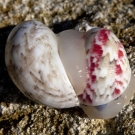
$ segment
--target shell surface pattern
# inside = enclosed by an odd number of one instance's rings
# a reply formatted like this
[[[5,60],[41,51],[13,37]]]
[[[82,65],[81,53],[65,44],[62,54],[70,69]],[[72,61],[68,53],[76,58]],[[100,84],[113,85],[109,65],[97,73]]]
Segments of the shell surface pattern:
[[[30,20],[22,23],[16,26],[10,34],[7,41],[5,53],[5,60],[6,64],[9,74],[13,81],[20,90],[28,97],[34,101],[38,102],[51,107],[58,108],[67,108],[76,106],[80,106],[89,117],[94,118],[102,118],[107,119],[113,117],[118,114],[122,107],[128,103],[131,97],[134,92],[135,87],[133,83],[135,80],[132,74],[131,76],[131,71],[127,57],[123,46],[117,37],[111,32],[103,28],[93,28],[86,32],[81,32],[74,30],[67,30],[60,33],[56,35],[48,28],[43,24],[39,22],[34,20]],[[114,107],[112,110],[112,106]]]
[[[87,82],[87,86],[83,93],[78,97],[81,101],[81,103],[88,105],[90,104],[94,106],[105,104],[115,99],[121,95],[124,92],[128,85],[130,81],[131,73],[128,60],[126,56],[126,53],[121,43],[118,39],[113,33],[108,30],[102,28],[96,29],[94,27],[94,29],[90,31],[86,34],[86,38],[88,41],[86,40],[86,45],[85,43],[86,48],[87,58],[87,67],[88,73]],[[91,34],[91,36],[88,35]]]

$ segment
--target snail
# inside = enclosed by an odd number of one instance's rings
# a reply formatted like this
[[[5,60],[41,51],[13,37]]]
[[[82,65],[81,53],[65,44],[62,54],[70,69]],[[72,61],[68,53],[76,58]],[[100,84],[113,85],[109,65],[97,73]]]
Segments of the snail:
[[[134,76],[131,74],[131,70],[129,64],[126,53],[123,46],[117,37],[109,30],[102,28],[93,28],[86,32],[80,32],[76,30],[66,30],[55,35],[52,30],[40,22],[35,20],[28,20],[30,21],[23,22],[15,27],[10,34],[7,40],[5,52],[5,61],[9,75],[15,84],[27,97],[36,102],[55,108],[68,108],[77,106],[81,107],[86,114],[91,118],[104,119],[108,119],[113,117],[118,114],[124,105],[128,104],[129,101],[134,92],[135,82]]]

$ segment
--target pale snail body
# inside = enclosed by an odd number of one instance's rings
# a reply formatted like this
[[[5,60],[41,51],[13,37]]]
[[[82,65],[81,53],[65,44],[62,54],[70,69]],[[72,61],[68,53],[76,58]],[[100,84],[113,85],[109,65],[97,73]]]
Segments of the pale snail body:
[[[9,73],[12,79],[18,88],[28,97],[34,101],[44,104],[51,107],[58,108],[67,108],[76,106],[80,106],[84,111],[87,115],[93,118],[102,118],[107,119],[115,116],[130,99],[133,93],[133,89],[126,88],[129,86],[131,75],[131,71],[128,60],[126,56],[126,53],[122,45],[115,35],[108,30],[103,29],[99,28],[95,28],[85,33],[72,30],[64,31],[56,35],[48,28],[43,24],[37,21],[33,20],[31,21],[24,22],[15,27],[9,36],[7,41],[5,57],[6,65]],[[97,63],[97,65],[93,65],[93,63]],[[105,40],[102,39],[106,36]],[[110,108],[113,106],[112,111]],[[97,47],[95,51],[95,46]],[[134,78],[132,80],[133,82]]]

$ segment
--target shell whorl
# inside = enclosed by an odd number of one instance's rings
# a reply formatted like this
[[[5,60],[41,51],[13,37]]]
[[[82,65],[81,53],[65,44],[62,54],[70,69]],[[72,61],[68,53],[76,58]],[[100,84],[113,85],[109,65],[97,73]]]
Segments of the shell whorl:
[[[58,49],[57,40],[55,35],[51,30],[41,23],[37,21],[28,21],[21,24],[20,24],[13,30],[8,39],[6,47],[6,57],[5,59],[8,71],[10,75],[14,82],[21,91],[27,96],[31,99],[37,102],[48,105],[49,106],[57,108],[66,108],[75,106],[79,106],[78,99],[70,82],[68,78],[62,63],[58,54]]]
[[[127,57],[126,53],[123,46],[117,37],[111,32],[110,31],[103,28],[94,28],[92,29],[86,33],[86,50],[87,56],[86,54],[87,60],[87,73],[88,71],[87,80],[87,85],[85,89],[81,95],[79,95],[79,99],[82,104],[96,106],[108,103],[112,101],[121,95],[126,89],[130,81],[131,75],[131,71]]]

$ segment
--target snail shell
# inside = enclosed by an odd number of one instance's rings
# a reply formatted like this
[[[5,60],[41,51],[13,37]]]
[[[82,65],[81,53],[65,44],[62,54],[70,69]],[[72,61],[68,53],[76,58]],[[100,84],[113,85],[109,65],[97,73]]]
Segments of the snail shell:
[[[6,46],[5,57],[6,64],[9,74],[13,81],[20,90],[28,97],[34,101],[44,104],[51,107],[58,108],[67,108],[76,106],[80,106],[84,111],[87,115],[93,118],[102,118],[107,119],[115,116],[130,99],[134,91],[131,86],[131,82],[133,82],[134,78],[131,79],[131,71],[127,57],[124,48],[121,43],[118,39],[113,33],[108,30],[101,28],[94,28],[86,32],[79,32],[75,30],[67,30],[60,33],[56,35],[48,28],[43,24],[35,20],[31,20],[20,24],[13,29],[8,38]],[[113,105],[115,109],[111,109]]]
[[[28,21],[20,24],[13,30],[8,38],[6,48],[6,63],[8,71],[12,79],[18,88],[28,97],[34,101],[53,107],[60,108],[65,108],[77,106],[79,105],[78,99],[70,82],[67,75],[62,63],[58,54],[58,48],[57,39],[55,35],[51,30],[41,23],[37,21]]]

